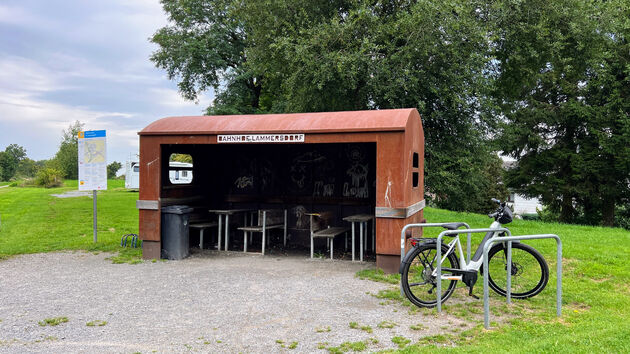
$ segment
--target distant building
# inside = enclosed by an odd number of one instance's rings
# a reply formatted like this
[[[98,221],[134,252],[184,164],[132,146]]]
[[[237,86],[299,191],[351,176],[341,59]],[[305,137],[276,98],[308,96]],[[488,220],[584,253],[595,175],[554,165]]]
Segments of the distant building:
[[[515,214],[523,215],[524,214],[536,214],[538,209],[542,209],[543,206],[537,198],[530,199],[518,194],[511,192],[508,198],[508,202],[511,202],[513,205],[513,210]]]
[[[542,209],[543,207],[538,198],[528,198],[514,192],[510,190],[508,201],[513,204],[513,210],[515,214],[523,215],[524,214],[536,214],[538,209]],[[517,161],[503,161],[503,169],[509,169],[514,167]]]
[[[125,165],[125,189],[139,189],[139,155],[131,155],[127,161]]]
[[[171,161],[169,163],[169,179],[172,184],[189,184],[192,182],[193,174],[192,168],[194,164],[185,162]],[[139,189],[139,175],[140,167],[138,155],[134,155],[127,160],[125,167],[125,188],[130,189]]]

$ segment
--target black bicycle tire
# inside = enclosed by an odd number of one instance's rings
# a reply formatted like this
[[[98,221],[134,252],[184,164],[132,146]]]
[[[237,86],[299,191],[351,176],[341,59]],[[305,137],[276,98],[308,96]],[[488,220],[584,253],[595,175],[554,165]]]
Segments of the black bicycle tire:
[[[530,290],[523,292],[511,292],[511,297],[517,299],[524,299],[532,297],[540,293],[547,285],[549,278],[549,269],[547,263],[542,255],[534,248],[528,245],[521,243],[513,243],[512,248],[520,249],[532,255],[541,267],[541,278],[537,284]],[[489,274],[488,279],[490,288],[498,294],[502,296],[507,296],[507,289],[496,284],[492,278],[492,274]],[[488,254],[488,262],[492,261],[493,256],[504,249],[504,245],[498,244],[491,248]],[[505,276],[505,273],[501,275]]]
[[[409,262],[404,264],[401,276],[401,286],[407,299],[417,306],[430,308],[437,306],[437,299],[434,301],[423,301],[414,295],[409,286],[408,278],[409,268],[415,258],[423,251],[427,249],[433,250],[437,249],[435,244],[425,244],[416,246],[412,251],[413,252]],[[452,280],[447,288],[443,293],[441,302],[444,303],[452,294],[456,288],[457,280]],[[459,263],[457,258],[452,251],[448,256],[449,259],[454,268],[459,268]],[[448,246],[442,243],[442,254],[444,255],[448,250]]]

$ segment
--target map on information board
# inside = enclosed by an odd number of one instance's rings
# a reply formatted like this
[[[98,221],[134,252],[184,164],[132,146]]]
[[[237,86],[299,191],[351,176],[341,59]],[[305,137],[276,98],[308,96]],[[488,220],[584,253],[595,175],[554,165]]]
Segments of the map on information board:
[[[79,190],[107,190],[106,147],[106,130],[98,130],[96,131],[86,131],[78,133],[78,149],[79,171]]]

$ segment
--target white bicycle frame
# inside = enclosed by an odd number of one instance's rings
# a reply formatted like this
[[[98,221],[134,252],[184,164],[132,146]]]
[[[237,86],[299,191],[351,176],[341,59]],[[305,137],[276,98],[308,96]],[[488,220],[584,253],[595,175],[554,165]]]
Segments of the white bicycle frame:
[[[471,260],[473,259],[466,260],[459,236],[456,233],[453,240],[448,245],[448,250],[443,256],[440,262],[440,266],[443,263],[456,246],[457,248],[459,258],[460,270],[471,271],[479,271],[483,263],[483,257],[480,257],[477,261]],[[442,275],[441,280],[455,280],[462,281],[462,275]],[[493,233],[492,237],[488,238],[479,245],[478,249],[483,249],[484,243],[490,239],[498,236],[503,231],[501,230]],[[498,229],[503,226],[498,221],[494,221],[489,227],[491,229]],[[433,276],[437,277],[438,267],[433,270]],[[462,230],[466,232],[470,230]]]

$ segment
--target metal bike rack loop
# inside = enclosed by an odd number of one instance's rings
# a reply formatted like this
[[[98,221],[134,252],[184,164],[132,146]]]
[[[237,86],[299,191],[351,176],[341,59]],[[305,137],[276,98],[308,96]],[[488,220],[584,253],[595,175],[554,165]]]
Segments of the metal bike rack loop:
[[[442,271],[441,243],[442,237],[447,235],[451,236],[466,233],[470,234],[475,233],[484,233],[491,232],[498,233],[505,232],[508,236],[512,236],[510,230],[506,228],[481,228],[477,229],[455,230],[447,230],[443,231],[438,235],[436,247],[437,271],[437,312],[440,313],[441,311],[441,301],[442,303],[441,294],[441,278]],[[497,237],[493,237],[488,240],[489,241]],[[467,261],[470,262],[470,259]]]
[[[501,242],[507,242],[507,264],[511,264],[512,250],[512,241],[539,239],[545,239],[552,238],[556,240],[557,248],[557,260],[556,269],[557,275],[556,298],[556,307],[557,317],[561,317],[562,285],[562,243],[558,235],[552,234],[537,234],[535,235],[507,236],[508,237],[494,237],[487,241],[483,249],[483,268],[484,312],[484,327],[489,330],[489,307],[488,270],[488,254],[489,250],[494,243]],[[511,267],[507,267],[507,279],[506,286],[507,290],[506,299],[508,305],[511,301]]]

